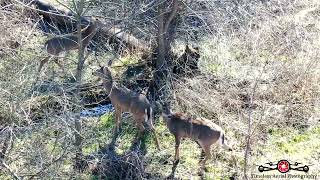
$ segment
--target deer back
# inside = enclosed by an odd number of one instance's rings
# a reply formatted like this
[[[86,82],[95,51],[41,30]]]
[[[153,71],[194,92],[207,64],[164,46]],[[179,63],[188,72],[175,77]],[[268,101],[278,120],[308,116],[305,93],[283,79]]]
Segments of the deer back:
[[[145,109],[149,110],[148,109],[150,108],[150,104],[146,97],[145,96],[141,94],[137,94],[133,92],[126,88],[122,87],[118,88],[120,87],[113,86],[113,88],[110,94],[110,99],[112,103],[112,104],[120,106],[123,112],[130,112],[134,114],[135,115],[141,115],[145,113]]]
[[[47,41],[45,44],[46,49],[49,54],[56,55],[56,56],[60,54],[62,52],[66,52],[70,50],[73,50],[78,49],[79,45],[78,44],[78,37],[76,33],[75,34],[63,36],[64,37],[55,37]],[[98,27],[100,27],[100,23],[96,21],[94,23],[90,22],[90,23],[87,28],[83,30],[81,34],[82,44],[83,42],[83,48],[87,47],[89,44],[92,38],[95,34],[97,30]]]
[[[210,140],[217,141],[221,135],[221,133],[223,133],[219,127],[213,126],[212,122],[207,122],[206,120],[200,119],[192,119],[192,118],[179,113],[174,113],[166,117],[164,116],[165,119],[167,123],[167,125],[171,133],[177,135],[181,137],[186,137],[190,138],[194,140]]]
[[[137,114],[139,114],[140,113],[141,115],[146,113],[146,109],[149,116],[151,116],[150,111],[151,107],[150,103],[146,97],[145,95],[141,94],[135,94],[131,97],[130,110],[131,112]]]
[[[46,49],[49,54],[56,55],[56,56],[60,54],[62,52],[76,49],[78,48],[77,37],[73,35],[67,35],[69,36],[59,37],[55,37],[47,41],[45,44]]]
[[[99,21],[96,20],[96,21],[92,23],[83,31],[82,36],[83,41],[82,42],[84,47],[88,46],[91,40],[96,33],[98,29],[101,26]]]

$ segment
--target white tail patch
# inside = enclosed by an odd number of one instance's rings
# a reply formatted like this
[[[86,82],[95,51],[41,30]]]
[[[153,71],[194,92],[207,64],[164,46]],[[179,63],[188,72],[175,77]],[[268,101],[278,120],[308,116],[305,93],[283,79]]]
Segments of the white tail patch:
[[[148,120],[148,116],[147,109],[145,109],[145,121],[147,124]]]
[[[224,145],[224,133],[220,133],[219,141],[219,145],[222,146]]]
[[[45,44],[41,49],[46,50],[44,51],[48,52],[48,44]]]
[[[147,110],[146,108],[145,111],[146,116],[144,117],[146,117],[145,120],[147,124],[148,124],[151,129],[154,129],[153,123],[152,112],[153,111],[151,107],[150,106],[150,111],[148,115]]]
[[[232,148],[227,144],[224,133],[222,133],[220,134],[219,143],[223,149],[227,150],[232,151]]]

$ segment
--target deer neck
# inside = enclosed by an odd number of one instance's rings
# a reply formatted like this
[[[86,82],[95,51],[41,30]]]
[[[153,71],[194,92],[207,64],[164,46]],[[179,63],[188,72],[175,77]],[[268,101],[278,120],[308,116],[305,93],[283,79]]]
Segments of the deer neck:
[[[103,80],[103,85],[108,95],[110,95],[111,91],[112,91],[113,83],[112,79],[108,80],[110,79],[106,80]]]
[[[85,29],[82,35],[84,37],[81,37],[85,39],[84,40],[90,41],[93,36],[95,35],[96,31],[97,28],[95,24],[93,24],[89,25],[89,26],[86,30]]]
[[[170,114],[162,113],[162,118],[167,125],[169,125],[171,120],[170,118],[172,118],[170,116],[172,115]]]

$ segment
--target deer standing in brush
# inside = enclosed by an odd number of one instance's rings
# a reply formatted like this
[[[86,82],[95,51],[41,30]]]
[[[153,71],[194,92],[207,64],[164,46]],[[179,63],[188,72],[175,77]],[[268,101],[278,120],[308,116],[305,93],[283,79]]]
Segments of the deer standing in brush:
[[[38,70],[38,72],[40,72],[44,64],[46,64],[51,58],[55,58],[54,60],[62,69],[63,67],[58,61],[59,55],[64,52],[67,52],[71,50],[75,50],[79,49],[78,36],[77,34],[72,34],[70,35],[65,35],[52,38],[47,41],[46,41],[44,46],[46,50],[46,51],[50,56],[47,57],[41,61]],[[99,28],[100,28],[102,23],[98,20],[94,20],[90,21],[87,27],[82,30],[81,31],[81,40],[83,49],[85,49],[89,44],[91,40],[96,33],[98,29]]]
[[[124,87],[118,87],[113,83],[113,79],[110,70],[106,67],[102,67],[99,69],[92,73],[102,79],[104,87],[106,91],[111,102],[115,109],[115,117],[116,125],[114,131],[114,138],[118,134],[121,124],[122,112],[130,112],[133,116],[136,126],[139,130],[136,140],[140,140],[142,135],[145,130],[143,123],[146,122],[153,134],[156,145],[159,150],[160,150],[159,144],[153,123],[152,121],[153,117],[152,112],[152,108],[148,100],[145,95],[136,93]]]
[[[162,116],[170,132],[174,135],[175,139],[175,156],[171,174],[173,177],[180,158],[179,155],[179,151],[180,143],[182,138],[189,138],[197,142],[201,147],[203,153],[204,151],[205,158],[200,161],[201,169],[204,169],[206,161],[212,157],[210,150],[211,145],[218,143],[226,150],[232,151],[232,148],[226,144],[225,139],[225,134],[221,127],[209,120],[201,118],[197,119],[192,118],[180,113],[173,113],[170,109],[169,105],[166,104],[163,111]]]

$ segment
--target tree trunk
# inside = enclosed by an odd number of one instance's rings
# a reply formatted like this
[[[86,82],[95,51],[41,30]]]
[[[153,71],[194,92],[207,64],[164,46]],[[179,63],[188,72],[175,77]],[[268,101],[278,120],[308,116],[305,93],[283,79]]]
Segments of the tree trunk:
[[[83,67],[85,61],[84,56],[84,50],[82,41],[81,22],[81,17],[84,10],[84,0],[82,0],[78,3],[77,10],[78,10],[77,15],[77,32],[79,48],[78,51],[78,61],[75,79],[76,77],[76,84],[81,84],[82,77]],[[82,143],[83,140],[81,134],[81,128],[82,130],[80,114],[78,113],[76,114],[74,123],[75,129],[74,136],[75,134],[75,145],[76,151],[75,164],[75,168],[81,170],[83,166],[83,162]],[[77,88],[76,97],[76,101],[78,101],[80,96],[80,90],[81,89]]]
[[[154,101],[158,100],[163,101],[169,101],[169,93],[170,87],[168,82],[170,82],[168,78],[168,73],[170,72],[171,58],[172,53],[170,47],[171,42],[172,43],[173,39],[172,39],[174,32],[169,33],[168,29],[170,29],[172,25],[172,20],[176,17],[178,8],[178,0],[173,0],[171,10],[168,15],[165,11],[167,3],[165,2],[159,4],[158,9],[158,18],[157,47],[157,58],[152,59],[155,63],[154,83],[152,88],[152,95]]]

